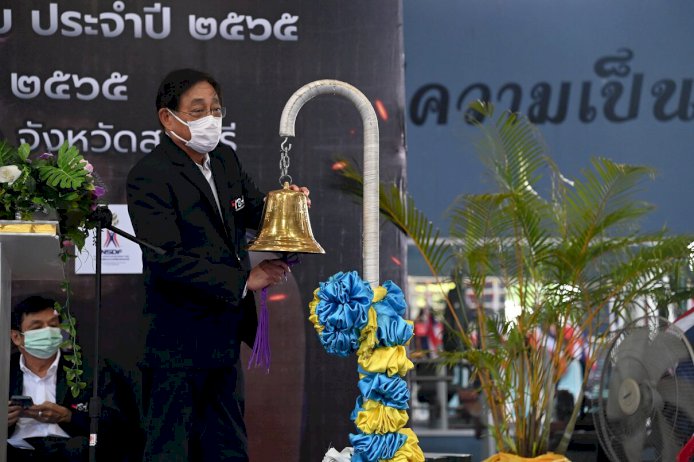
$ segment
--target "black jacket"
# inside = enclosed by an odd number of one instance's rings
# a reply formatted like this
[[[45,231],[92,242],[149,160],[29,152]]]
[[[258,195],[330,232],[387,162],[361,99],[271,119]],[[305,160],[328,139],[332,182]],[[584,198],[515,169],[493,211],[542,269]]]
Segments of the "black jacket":
[[[139,414],[133,389],[130,382],[121,371],[109,362],[105,362],[100,369],[99,396],[101,403],[101,412],[99,420],[97,447],[98,461],[114,461],[137,460],[137,452],[142,446],[143,435],[139,422]],[[85,369],[87,387],[81,390],[77,397],[73,396],[66,380],[65,367],[70,365],[62,354],[58,365],[56,383],[56,403],[71,410],[72,414],[71,422],[58,424],[71,437],[83,436],[88,438],[90,431],[89,403],[93,392],[90,371]],[[13,395],[23,395],[23,373],[19,365],[20,353],[16,352],[11,355],[10,368],[9,398]],[[14,433],[16,425],[8,427],[8,438]]]
[[[241,340],[252,345],[258,323],[252,294],[242,295],[250,269],[245,236],[247,228],[257,229],[262,213],[264,196],[242,169],[235,152],[228,147],[220,146],[210,153],[211,168],[224,218],[219,215],[209,184],[193,161],[165,135],[161,144],[137,163],[129,172],[127,186],[129,212],[137,237],[166,251],[163,256],[143,247],[143,260],[147,298],[145,311],[152,316],[146,343],[145,364],[152,367],[227,367],[237,362]]]

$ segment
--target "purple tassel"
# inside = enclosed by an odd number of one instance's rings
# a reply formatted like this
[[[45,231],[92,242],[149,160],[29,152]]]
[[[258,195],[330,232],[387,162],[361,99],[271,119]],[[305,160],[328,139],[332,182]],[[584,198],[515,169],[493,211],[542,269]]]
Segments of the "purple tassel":
[[[266,368],[266,373],[269,373],[271,358],[271,354],[269,334],[269,311],[267,305],[267,297],[268,287],[262,289],[260,298],[261,310],[259,317],[255,340],[251,356],[248,365],[248,370],[254,367],[263,366]],[[293,253],[285,255],[283,258],[290,268],[300,262],[298,255]]]
[[[261,307],[255,339],[251,357],[248,364],[248,369],[262,365],[266,367],[266,372],[269,373],[271,354],[269,339],[269,311],[267,305],[267,287],[262,289],[260,300]]]

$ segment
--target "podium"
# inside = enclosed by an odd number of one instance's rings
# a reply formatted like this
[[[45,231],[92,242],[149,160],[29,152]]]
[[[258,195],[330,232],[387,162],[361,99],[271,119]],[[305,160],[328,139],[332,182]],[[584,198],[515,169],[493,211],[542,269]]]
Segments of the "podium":
[[[9,334],[11,325],[11,280],[63,280],[63,264],[59,257],[60,249],[57,221],[0,221],[0,338],[5,338],[0,344],[0,362],[3,366],[0,371],[0,462],[6,462],[7,426],[7,406],[9,394],[9,374],[10,348]]]

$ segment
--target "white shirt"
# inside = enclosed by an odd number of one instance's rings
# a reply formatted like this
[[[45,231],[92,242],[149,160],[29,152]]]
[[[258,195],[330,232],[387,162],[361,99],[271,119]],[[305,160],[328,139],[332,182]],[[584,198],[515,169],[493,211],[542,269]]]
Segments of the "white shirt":
[[[30,396],[33,400],[34,404],[41,404],[45,402],[56,403],[56,389],[58,364],[60,359],[61,354],[59,350],[55,359],[49,368],[46,375],[42,377],[37,376],[30,370],[26,366],[23,354],[20,357],[19,363],[20,369],[23,373],[23,395]],[[25,438],[55,436],[69,438],[70,437],[58,424],[52,423],[42,423],[32,418],[20,417],[17,422],[15,430],[12,436],[6,441],[11,445],[18,448],[29,449],[34,449],[31,445],[24,440]]]
[[[211,188],[217,207],[220,216],[224,221],[224,218],[222,214],[219,200],[215,182],[211,170],[211,165],[210,158],[208,153],[204,154],[203,164],[194,163],[200,170],[209,184]]]

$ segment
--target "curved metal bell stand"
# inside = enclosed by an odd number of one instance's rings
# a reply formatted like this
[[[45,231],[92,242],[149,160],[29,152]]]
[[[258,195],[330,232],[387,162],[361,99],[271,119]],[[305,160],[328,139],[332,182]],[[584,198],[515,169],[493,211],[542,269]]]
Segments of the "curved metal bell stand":
[[[374,287],[379,286],[379,247],[380,243],[379,226],[379,140],[378,121],[372,105],[363,93],[351,85],[337,80],[318,80],[305,85],[295,92],[286,103],[281,116],[279,133],[281,137],[294,137],[296,117],[302,106],[318,95],[327,94],[343,96],[355,105],[361,116],[364,128],[364,173],[363,212],[363,271],[364,279]]]

